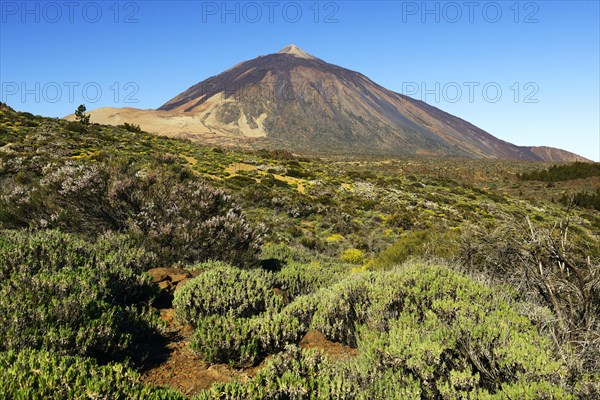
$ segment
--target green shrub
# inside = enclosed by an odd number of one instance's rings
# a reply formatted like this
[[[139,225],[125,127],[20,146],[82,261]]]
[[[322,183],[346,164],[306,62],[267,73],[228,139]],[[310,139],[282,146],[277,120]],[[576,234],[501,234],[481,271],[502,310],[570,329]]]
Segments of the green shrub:
[[[88,129],[86,125],[76,121],[68,121],[65,126],[65,128],[69,131],[76,133],[87,133]]]
[[[594,209],[600,212],[600,187],[594,192],[590,192],[584,191],[576,193],[570,196],[566,195],[562,195],[559,202],[566,206],[573,205],[584,208]]]
[[[334,285],[319,292],[320,301],[314,316],[312,324],[314,328],[325,334],[329,339],[343,343],[352,346],[356,347],[356,326],[365,323],[367,319],[367,312],[370,305],[369,290],[370,283],[375,276],[371,274],[363,274],[349,277]]]
[[[199,268],[206,268],[207,271],[193,279],[189,280],[182,289],[176,291],[173,304],[175,309],[176,317],[182,322],[191,324],[195,327],[202,319],[215,314],[230,314],[235,317],[249,317],[265,311],[270,308],[277,308],[282,306],[282,299],[274,293],[274,278],[271,273],[258,269],[244,270],[222,264],[218,265],[213,264],[207,265],[201,264]]]
[[[326,399],[350,398],[449,399],[467,398],[480,399],[568,399],[573,398],[566,389],[567,371],[563,361],[557,358],[550,340],[540,334],[529,320],[515,311],[516,305],[507,294],[480,284],[445,267],[414,264],[387,272],[369,273],[349,277],[330,288],[325,288],[310,296],[302,296],[285,308],[281,314],[296,315],[303,307],[315,310],[311,328],[320,329],[330,339],[357,346],[359,351],[356,357],[333,363],[317,352],[301,351],[293,345],[272,358],[258,374],[247,383],[216,384],[199,395],[198,399],[220,398],[241,399],[321,398]],[[254,329],[261,325],[258,318],[253,324]],[[580,392],[593,393],[589,386]]]
[[[315,255],[311,253],[302,247],[293,247],[287,244],[281,243],[276,244],[268,243],[261,248],[261,255],[263,259],[275,259],[285,264],[295,261],[295,262],[307,264],[314,260]]]
[[[386,220],[386,225],[393,227],[401,228],[407,230],[411,229],[415,224],[417,216],[415,212],[406,211],[401,213],[395,213],[389,216]]]
[[[316,292],[308,295],[301,295],[297,297],[281,311],[281,314],[290,318],[296,319],[300,325],[300,330],[304,333],[308,331],[310,327],[315,313],[321,300],[321,291]]]
[[[142,303],[150,301],[154,293],[148,277],[142,273],[152,261],[152,257],[140,250],[129,246],[127,240],[117,236],[108,236],[96,243],[90,243],[72,235],[51,231],[41,231],[34,233],[2,231],[3,244],[0,248],[0,314],[5,322],[0,325],[0,350],[33,348],[50,350],[65,354],[93,356],[103,360],[127,357],[143,357],[135,350],[139,344],[157,332],[158,319],[142,307]]]
[[[422,230],[418,231],[410,231],[401,236],[398,241],[388,248],[384,250],[373,260],[372,264],[375,269],[386,269],[404,262],[412,258],[441,258],[449,260],[453,259],[456,255],[456,251],[459,241],[458,233],[452,231],[440,232],[433,230]]]
[[[139,125],[131,124],[126,122],[121,125],[117,126],[124,129],[130,132],[135,133],[141,133],[143,132]]]
[[[282,313],[268,314],[250,318],[238,318],[230,314],[225,316],[215,315],[210,316],[198,322],[191,344],[192,349],[201,355],[204,360],[210,363],[229,363],[238,367],[243,367],[253,365],[259,360],[270,354],[274,354],[284,349],[287,344],[296,343],[307,332],[307,326],[302,324],[294,317],[287,313]]]
[[[405,376],[389,371],[381,373],[366,365],[357,365],[353,363],[334,363],[322,353],[316,350],[303,350],[291,345],[286,347],[285,352],[276,355],[246,384],[236,382],[215,384],[195,397],[196,400],[220,399],[224,398],[232,400],[237,399],[345,399],[420,399],[420,388],[410,375]]]
[[[182,400],[186,398],[173,390],[143,384],[137,373],[119,364],[100,366],[90,359],[68,356],[60,356],[44,351],[35,351],[25,350],[20,352],[10,351],[0,353],[0,398],[9,399],[28,399],[32,400],[63,399],[131,399]]]
[[[596,176],[600,176],[600,164],[587,162],[575,162],[570,164],[558,165],[554,165],[545,170],[535,171],[528,173],[518,174],[518,178],[523,181],[532,180],[537,180],[545,182],[554,182],[584,178]]]
[[[308,331],[319,300],[317,294],[306,296],[300,296],[280,312],[275,312],[271,310],[260,315],[247,318],[240,318],[230,313],[226,315],[212,315],[198,321],[191,344],[192,349],[198,353],[205,361],[212,363],[229,363],[238,367],[253,365],[258,361],[269,355],[278,353],[284,349],[286,345],[297,343]]]
[[[315,261],[307,263],[290,262],[276,274],[276,285],[286,293],[292,299],[297,296],[309,294],[314,292],[321,288],[329,286],[343,278],[347,273],[347,269],[344,265],[330,263],[325,261]]]
[[[211,315],[199,321],[191,343],[191,348],[200,354],[205,361],[209,363],[229,363],[238,366],[246,366],[254,364],[258,357],[260,349],[260,345],[257,341],[256,335],[258,318],[239,318],[232,315],[223,316],[219,315]]]

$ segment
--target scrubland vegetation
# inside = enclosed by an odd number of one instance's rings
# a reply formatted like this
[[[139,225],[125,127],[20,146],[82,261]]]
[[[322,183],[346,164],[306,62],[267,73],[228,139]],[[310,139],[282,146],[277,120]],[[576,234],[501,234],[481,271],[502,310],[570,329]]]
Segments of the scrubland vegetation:
[[[216,383],[193,396],[198,399],[382,399],[590,399],[600,397],[600,214],[568,191],[564,205],[541,196],[534,200],[514,194],[515,188],[527,192],[530,179],[546,182],[597,177],[597,165],[580,164],[551,166],[481,163],[493,178],[449,177],[418,173],[420,160],[389,162],[338,162],[298,157],[283,151],[234,151],[149,135],[131,124],[115,127],[51,119],[15,112],[2,104],[0,116],[0,398],[96,398],[183,399],[185,394],[142,381],[148,343],[167,334],[156,307],[162,289],[153,285],[147,270],[174,265],[196,273],[174,292],[173,306],[176,321],[193,329],[189,348],[203,361],[239,369],[261,366],[250,379]],[[319,331],[329,340],[355,351],[339,360],[319,350],[299,348],[300,340],[310,331]]]

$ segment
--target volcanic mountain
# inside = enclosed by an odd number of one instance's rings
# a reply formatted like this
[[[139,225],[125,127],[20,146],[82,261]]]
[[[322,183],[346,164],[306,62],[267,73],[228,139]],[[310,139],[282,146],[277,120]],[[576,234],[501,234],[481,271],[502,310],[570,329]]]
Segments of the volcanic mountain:
[[[310,152],[324,154],[343,154],[415,156],[452,156],[474,158],[499,158],[525,160],[569,161],[584,158],[558,149],[540,151],[535,148],[517,146],[501,140],[471,124],[426,103],[391,91],[377,84],[362,74],[328,63],[309,54],[294,45],[289,45],[277,53],[259,57],[239,64],[218,75],[209,78],[191,87],[155,110],[103,108],[91,112],[92,121],[110,124],[127,122],[137,124],[147,131],[165,135],[190,137],[211,143],[283,148],[298,152]]]

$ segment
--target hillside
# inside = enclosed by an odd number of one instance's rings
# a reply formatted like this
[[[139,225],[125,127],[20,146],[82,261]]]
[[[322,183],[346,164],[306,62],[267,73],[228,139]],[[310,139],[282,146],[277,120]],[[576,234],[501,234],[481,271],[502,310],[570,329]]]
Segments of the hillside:
[[[600,311],[599,271],[600,265],[600,214],[594,209],[566,207],[553,201],[534,183],[518,177],[544,175],[540,170],[563,171],[541,163],[487,160],[392,159],[365,161],[301,157],[284,150],[235,150],[149,134],[130,124],[119,126],[80,123],[20,113],[0,104],[0,316],[0,398],[132,398],[165,399],[392,398],[415,399],[596,398],[600,392],[600,327],[596,318]],[[597,177],[579,174],[568,183],[572,186]]]
[[[423,102],[391,91],[377,84],[362,74],[325,62],[290,44],[279,52],[243,62],[222,73],[196,84],[168,101],[156,110],[101,108],[91,112],[92,119],[97,122],[116,125],[125,121],[137,124],[147,131],[174,137],[190,137],[211,144],[232,144],[255,148],[260,147],[283,148],[296,152],[325,155],[341,154],[403,156],[419,156],[504,159],[540,161],[586,161],[581,157],[563,150],[517,146],[497,138],[470,123]]]

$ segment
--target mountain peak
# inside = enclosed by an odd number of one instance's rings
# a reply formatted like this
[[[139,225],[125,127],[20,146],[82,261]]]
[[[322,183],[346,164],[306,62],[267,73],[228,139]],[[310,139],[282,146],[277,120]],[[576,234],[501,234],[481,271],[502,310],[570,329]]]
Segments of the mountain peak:
[[[128,122],[138,124],[144,129],[164,134],[201,136],[212,143],[239,143],[250,146],[264,146],[315,154],[352,155],[434,156],[438,157],[497,158],[537,161],[550,159],[557,162],[571,156],[552,149],[535,149],[517,146],[501,140],[465,121],[423,102],[386,89],[359,73],[321,61],[291,43],[275,54],[268,54],[242,63],[192,86],[164,104],[148,120],[134,119],[133,114]],[[107,110],[116,125],[127,119],[111,110]],[[94,121],[101,120],[95,114]]]
[[[300,58],[311,59],[315,59],[315,57],[307,53],[295,45],[294,44],[290,44],[279,51],[278,54],[287,54],[295,56]]]

